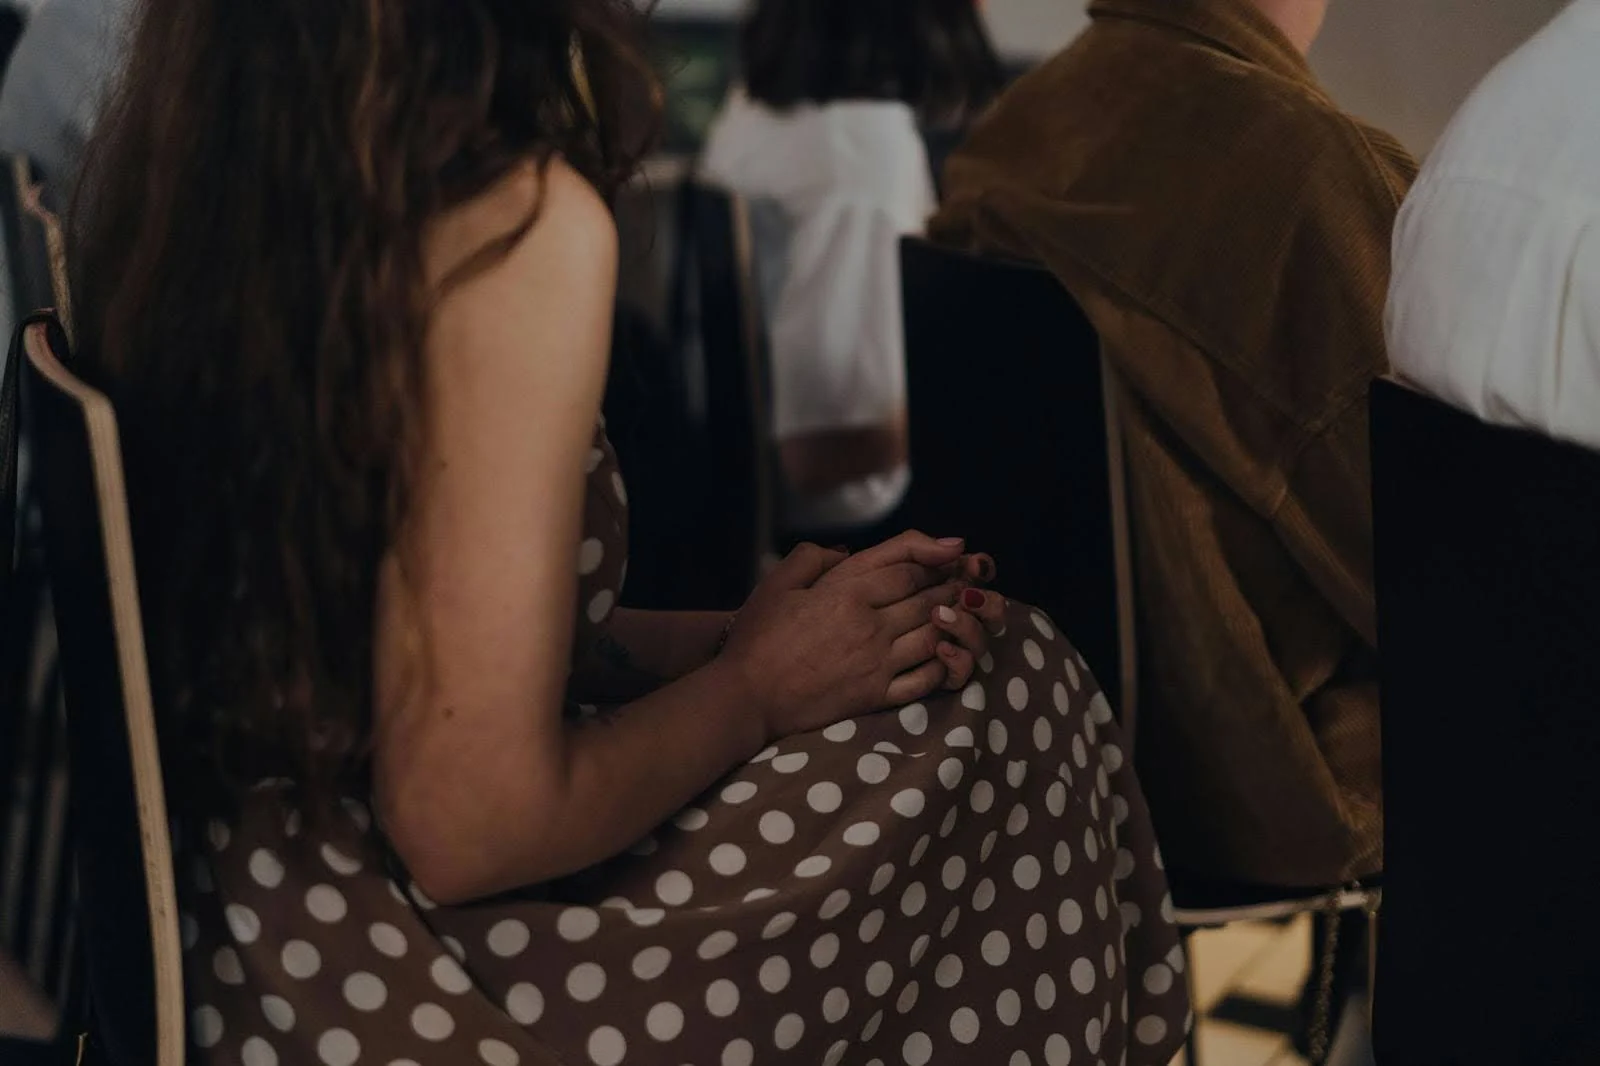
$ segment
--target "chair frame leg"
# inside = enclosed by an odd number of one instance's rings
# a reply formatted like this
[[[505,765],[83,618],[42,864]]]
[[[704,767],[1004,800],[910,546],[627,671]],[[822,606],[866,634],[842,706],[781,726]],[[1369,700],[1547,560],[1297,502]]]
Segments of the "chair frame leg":
[[[1380,891],[1375,901],[1368,907],[1368,947],[1367,1022],[1369,1034],[1373,1036],[1375,1046],[1378,969],[1378,956],[1382,910],[1382,896]]]
[[[1201,1066],[1199,1051],[1198,1033],[1201,1021],[1201,1016],[1196,997],[1194,956],[1191,950],[1191,939],[1192,929],[1180,929],[1185,957],[1185,980],[1187,985],[1191,1007],[1192,1021],[1185,1039],[1185,1066]]]

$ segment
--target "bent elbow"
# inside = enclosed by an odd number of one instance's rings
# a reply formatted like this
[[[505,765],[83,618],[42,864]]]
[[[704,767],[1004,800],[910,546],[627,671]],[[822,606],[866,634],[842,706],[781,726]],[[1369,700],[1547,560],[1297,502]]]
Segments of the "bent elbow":
[[[483,862],[474,856],[482,850],[472,846],[463,832],[452,831],[438,811],[419,810],[420,804],[398,801],[380,802],[381,816],[389,843],[414,884],[429,900],[442,905],[462,905],[490,894],[488,872]]]
[[[402,855],[415,887],[431,902],[444,906],[459,906],[471,903],[493,893],[484,892],[479,879],[458,864],[425,860],[409,860]]]
[[[492,796],[482,788],[452,790],[448,796],[435,789],[400,789],[380,791],[377,802],[389,842],[417,887],[431,900],[442,905],[461,905],[545,881],[569,871],[552,861],[550,829],[534,812],[550,809],[534,795]]]

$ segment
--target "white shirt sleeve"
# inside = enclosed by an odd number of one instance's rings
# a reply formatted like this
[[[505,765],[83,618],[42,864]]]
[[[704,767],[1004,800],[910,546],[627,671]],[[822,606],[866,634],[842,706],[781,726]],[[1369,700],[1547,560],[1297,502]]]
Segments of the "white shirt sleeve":
[[[1392,366],[1413,384],[1490,422],[1527,428],[1600,449],[1600,126],[1594,101],[1600,89],[1600,0],[1573,3],[1515,53],[1501,62],[1467,100],[1435,147],[1397,218],[1387,331]]]
[[[1590,214],[1575,237],[1564,281],[1558,329],[1557,358],[1552,379],[1545,384],[1553,403],[1553,421],[1558,434],[1600,449],[1600,214]]]
[[[836,198],[794,220],[784,280],[770,314],[775,434],[781,439],[809,432],[880,424],[894,415],[905,403],[904,351],[899,259],[899,238],[921,227],[882,205]]]
[[[1396,371],[1417,386],[1490,422],[1536,429],[1562,439],[1600,449],[1600,204],[1481,181],[1442,181],[1421,186],[1405,206],[1396,230],[1394,268],[1387,322],[1391,360]]]
[[[853,101],[775,111],[751,102],[736,90],[712,129],[702,163],[703,174],[739,193],[749,205],[770,350],[774,435],[780,439],[813,432],[862,427],[886,422],[905,405],[905,379],[899,257],[899,239],[921,231],[936,205],[927,154],[911,108],[894,101]]]

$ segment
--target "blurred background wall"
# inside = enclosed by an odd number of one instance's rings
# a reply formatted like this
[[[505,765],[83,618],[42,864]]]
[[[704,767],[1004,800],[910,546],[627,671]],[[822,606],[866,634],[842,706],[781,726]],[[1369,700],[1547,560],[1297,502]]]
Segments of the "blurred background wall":
[[[1489,69],[1566,6],[1566,0],[1333,0],[1327,27],[1312,57],[1319,74],[1345,107],[1391,131],[1420,155],[1426,152],[1465,97]]]
[[[1328,24],[1313,56],[1315,68],[1338,100],[1351,110],[1395,134],[1418,154],[1426,153],[1461,100],[1495,62],[1517,46],[1565,5],[1565,0],[1333,0]],[[993,32],[1002,51],[1016,59],[1035,58],[1051,53],[1069,41],[1085,25],[1086,0],[984,0]],[[743,0],[661,0],[658,10],[664,17],[736,18]]]

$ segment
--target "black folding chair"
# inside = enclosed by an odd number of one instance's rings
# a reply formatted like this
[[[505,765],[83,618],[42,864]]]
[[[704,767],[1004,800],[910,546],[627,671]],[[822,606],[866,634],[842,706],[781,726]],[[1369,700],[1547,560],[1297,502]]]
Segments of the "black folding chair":
[[[19,323],[32,311],[53,306],[56,298],[56,283],[52,273],[52,261],[45,220],[47,215],[37,201],[38,174],[26,157],[0,153],[0,230],[4,240],[5,266],[6,304],[14,323]]]
[[[1120,385],[1102,356],[1097,334],[1075,301],[1051,274],[1032,266],[991,261],[908,238],[902,248],[913,487],[900,517],[937,535],[956,531],[998,558],[1000,591],[1042,607],[1072,636],[1117,711],[1129,744],[1134,744],[1138,720],[1137,626],[1119,411]],[[1382,896],[1375,884],[1309,889],[1194,882],[1169,870],[1178,925],[1187,930],[1321,913],[1376,909]],[[1324,981],[1316,1011],[1327,1023],[1337,990]],[[1190,1043],[1190,1066],[1198,1066],[1197,1049]]]
[[[64,1024],[86,1028],[90,1059],[120,1066],[182,1066],[185,1050],[182,973],[173,860],[149,682],[116,420],[108,400],[72,375],[62,359],[68,349],[64,332],[52,315],[37,315],[23,325],[23,415],[35,448],[51,589],[56,611],[68,721],[74,854],[78,876],[80,930],[87,967],[87,1020],[72,1018]]]
[[[674,270],[681,253],[676,232],[679,177],[670,173],[636,179],[620,192],[613,206],[618,226],[621,257],[610,376],[604,406],[608,432],[628,484],[630,508],[629,570],[622,601],[629,608],[677,609],[697,607],[691,532],[698,510],[692,498],[699,476],[699,426],[690,407],[690,370],[683,346],[673,337]]]
[[[1131,734],[1136,712],[1131,585],[1115,388],[1101,364],[1098,336],[1075,302],[1051,275],[1033,267],[988,261],[910,238],[901,245],[912,483],[898,520],[937,536],[959,534],[996,557],[999,567],[998,591],[1045,609],[1072,635]]]
[[[752,256],[749,220],[744,202],[730,192],[690,179],[684,189],[681,240],[686,241],[686,264],[680,282],[687,287],[682,305],[691,312],[679,331],[697,350],[703,385],[703,493],[699,498],[702,518],[696,529],[697,554],[705,568],[701,583],[715,605],[738,607],[759,578],[763,561],[773,546],[774,485],[775,462],[769,425],[766,355]]]
[[[14,420],[4,447],[11,478],[0,563],[9,580],[0,602],[0,950],[14,962],[7,968],[22,975],[60,1014],[77,998],[82,977],[76,954],[66,772],[66,730],[37,511],[30,491],[26,443],[16,440]],[[0,251],[3,255],[1,316],[9,326],[38,308],[50,306],[64,296],[64,250],[60,248],[59,228],[37,200],[37,176],[25,157],[0,154]],[[21,371],[14,352],[7,360],[7,373]],[[9,1049],[8,1063],[22,1054],[20,1046]]]
[[[1600,1063],[1600,930],[1588,918],[1600,869],[1590,842],[1600,815],[1600,653],[1600,454],[1525,431],[1491,426],[1391,380],[1373,388],[1372,421],[1378,607],[1382,660],[1386,883],[1376,982],[1375,1043],[1380,1063],[1465,1066]]]
[[[610,435],[629,483],[631,501],[629,581],[622,595],[629,606],[663,609],[739,607],[757,580],[772,538],[772,484],[766,422],[764,358],[751,270],[749,230],[744,205],[735,197],[680,173],[659,173],[627,189],[616,205],[624,255],[612,373],[605,404]]]

